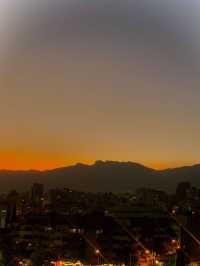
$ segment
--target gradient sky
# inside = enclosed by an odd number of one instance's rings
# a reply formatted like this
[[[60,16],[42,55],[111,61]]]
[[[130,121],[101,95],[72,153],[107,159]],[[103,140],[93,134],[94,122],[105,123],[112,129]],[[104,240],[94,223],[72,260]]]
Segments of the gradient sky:
[[[200,0],[139,0],[58,0],[54,1],[24,0],[0,0],[0,39],[1,43],[0,56],[0,125],[0,168],[19,169],[37,168],[42,169],[68,165],[79,161],[89,163],[99,159],[110,160],[136,161],[151,166],[160,168],[178,165],[196,163],[200,161],[200,22]]]

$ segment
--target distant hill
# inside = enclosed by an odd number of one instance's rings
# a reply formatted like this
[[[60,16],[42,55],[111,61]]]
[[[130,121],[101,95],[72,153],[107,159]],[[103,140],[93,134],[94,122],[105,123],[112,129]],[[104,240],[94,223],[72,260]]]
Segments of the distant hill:
[[[200,164],[188,167],[184,167],[164,170],[157,170],[143,166],[143,165],[131,162],[98,161],[92,165],[78,164],[71,166],[44,171],[10,171],[4,170],[0,171],[0,191],[5,192],[12,189],[23,190],[27,190],[33,182],[39,182],[44,183],[47,188],[58,187],[69,187],[69,188],[83,191],[100,192],[108,191],[117,192],[133,191],[139,187],[149,187],[166,190],[170,192],[174,191],[177,184],[182,181],[189,181],[194,185],[200,187]]]

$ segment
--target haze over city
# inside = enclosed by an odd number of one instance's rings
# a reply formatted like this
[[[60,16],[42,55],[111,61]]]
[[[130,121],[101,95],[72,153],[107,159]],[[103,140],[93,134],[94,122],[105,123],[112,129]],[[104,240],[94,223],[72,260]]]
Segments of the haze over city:
[[[199,121],[200,105],[200,0],[0,0],[0,186],[0,266],[200,266],[200,125]]]
[[[0,108],[1,124],[0,169],[48,169],[82,162],[90,164],[99,159],[104,160],[129,161],[139,162],[154,168],[165,168],[198,163],[200,156],[200,127],[199,120],[200,104],[199,76],[200,62],[200,40],[199,15],[200,5],[198,0],[151,1],[107,0],[96,1],[92,0],[43,1],[2,0],[0,4],[1,16],[0,39],[2,43],[0,54],[1,63],[0,80]]]

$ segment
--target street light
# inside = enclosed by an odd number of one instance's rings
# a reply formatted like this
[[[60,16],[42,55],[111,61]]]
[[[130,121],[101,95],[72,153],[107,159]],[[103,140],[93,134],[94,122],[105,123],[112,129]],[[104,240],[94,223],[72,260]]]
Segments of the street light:
[[[96,255],[99,255],[100,254],[100,250],[98,249],[96,249],[95,252]]]
[[[150,253],[150,251],[146,249],[145,252],[148,256]]]
[[[95,255],[97,256],[98,264],[100,264],[100,256],[101,254],[99,249],[95,249]]]

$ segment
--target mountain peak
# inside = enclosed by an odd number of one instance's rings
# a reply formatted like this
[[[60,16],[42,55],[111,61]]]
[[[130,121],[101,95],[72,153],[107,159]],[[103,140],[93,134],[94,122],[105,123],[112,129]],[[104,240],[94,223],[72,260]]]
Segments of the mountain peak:
[[[175,190],[176,185],[180,182],[187,180],[196,186],[200,186],[200,164],[198,165],[162,170],[156,170],[146,167],[141,164],[128,161],[128,162],[107,161],[99,160],[94,163],[95,164],[90,165],[79,163],[75,165],[66,167],[59,168],[41,172],[39,171],[0,171],[0,185],[1,191],[6,191],[14,189],[20,190],[28,190],[32,183],[37,182],[43,183],[48,188],[53,188],[57,187],[60,188],[67,187],[76,190],[95,192],[120,192],[133,191],[140,187],[147,187],[166,190],[169,192]]]

